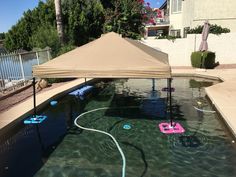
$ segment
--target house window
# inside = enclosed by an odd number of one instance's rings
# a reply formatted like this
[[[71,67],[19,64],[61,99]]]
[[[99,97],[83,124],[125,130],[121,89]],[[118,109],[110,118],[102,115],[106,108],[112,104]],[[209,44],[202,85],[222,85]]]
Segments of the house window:
[[[177,13],[182,11],[182,0],[174,0],[170,1],[172,2],[171,6],[172,6],[171,10],[172,8],[172,13]]]
[[[157,30],[151,29],[149,30],[148,31],[148,36],[150,37],[157,36]]]
[[[171,30],[170,32],[170,36],[181,37],[181,30],[179,29],[177,30]]]

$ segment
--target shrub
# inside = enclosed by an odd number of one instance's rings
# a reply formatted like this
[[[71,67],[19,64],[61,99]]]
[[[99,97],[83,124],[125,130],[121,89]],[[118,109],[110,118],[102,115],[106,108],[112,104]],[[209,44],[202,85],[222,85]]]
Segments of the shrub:
[[[230,29],[221,27],[221,26],[214,24],[215,25],[211,24],[210,23],[209,33],[215,34],[216,35],[220,35],[222,33],[229,33],[230,31]],[[192,29],[189,29],[187,32],[187,34],[201,34],[203,29],[203,25],[200,25]]]
[[[46,81],[50,84],[64,82],[71,81],[75,79],[76,78],[47,78]]]
[[[181,38],[181,36],[173,36],[169,35],[165,35],[163,36],[158,36],[154,39],[164,39],[171,40],[173,43],[177,38]]]
[[[213,69],[215,65],[215,54],[214,52],[206,51],[205,52],[197,51],[198,52],[193,52],[191,55],[191,63],[193,67],[200,68]]]
[[[52,50],[52,56],[55,57],[59,51],[61,46],[59,38],[57,32],[56,27],[48,25],[44,25],[46,26],[40,26],[36,32],[31,36],[30,41],[32,46],[37,48],[41,48],[50,47]]]
[[[55,55],[57,56],[61,55],[70,51],[76,48],[76,46],[70,45],[66,45],[62,46],[59,50],[59,52]]]

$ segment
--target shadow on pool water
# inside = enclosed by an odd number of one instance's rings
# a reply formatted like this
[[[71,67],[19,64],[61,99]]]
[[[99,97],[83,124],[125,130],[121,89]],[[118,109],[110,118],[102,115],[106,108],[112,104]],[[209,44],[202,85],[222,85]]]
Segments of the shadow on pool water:
[[[94,132],[79,129],[73,125],[73,120],[82,113],[91,110],[106,107],[110,109],[99,110],[84,115],[77,121],[80,125],[105,131],[112,134],[117,140],[124,152],[127,161],[126,176],[133,177],[192,177],[207,176],[232,177],[236,176],[236,150],[231,137],[224,125],[219,121],[217,113],[203,113],[193,108],[201,103],[201,108],[208,110],[214,110],[205,96],[203,86],[209,86],[216,82],[204,80],[201,84],[201,79],[175,78],[172,83],[175,90],[173,94],[173,116],[176,121],[182,124],[186,131],[184,134],[177,134],[167,135],[159,132],[158,123],[169,121],[170,117],[165,92],[160,91],[166,86],[166,80],[157,80],[156,93],[154,98],[151,92],[151,80],[145,79],[121,79],[99,84],[98,90],[83,101],[71,96],[66,96],[58,100],[58,105],[54,107],[48,106],[39,112],[48,116],[46,121],[38,126],[32,125],[23,126],[15,133],[4,140],[0,145],[1,167],[0,176],[12,177],[16,176],[57,177],[63,176],[80,177],[114,177],[121,176],[122,160],[115,144],[108,136]],[[123,125],[129,125],[130,129],[125,129]]]

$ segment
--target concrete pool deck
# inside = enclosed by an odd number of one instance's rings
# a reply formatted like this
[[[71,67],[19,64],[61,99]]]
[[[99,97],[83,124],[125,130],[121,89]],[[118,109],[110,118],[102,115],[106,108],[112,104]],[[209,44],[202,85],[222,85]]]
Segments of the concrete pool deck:
[[[208,96],[219,112],[222,116],[236,138],[236,84],[236,69],[225,69],[209,70],[187,69],[172,69],[173,76],[193,76],[212,78],[219,79],[223,81],[223,82],[207,88],[205,89]],[[33,110],[33,99],[31,98],[13,107],[7,111],[0,114],[0,131],[5,127],[11,126],[13,122],[20,121],[19,117],[22,118]],[[37,95],[37,106],[41,107],[49,102],[49,100],[59,96],[64,92],[68,92],[76,88],[80,84],[84,82],[84,79],[78,79],[73,81],[59,87],[53,89],[46,92],[41,93]]]
[[[22,117],[22,118],[26,115],[30,113],[33,113],[33,97],[31,97],[23,102],[0,114],[0,129],[1,131],[4,127],[11,126],[12,123],[19,120],[18,118]],[[46,104],[49,103],[49,100],[60,96],[66,91],[68,92],[76,88],[80,84],[84,83],[84,79],[77,79],[70,82],[55,88],[42,93],[37,94],[36,97],[36,101],[37,107],[41,107]]]
[[[211,70],[189,69],[172,69],[172,72],[174,76],[185,76],[187,75],[192,76],[196,76],[213,78],[217,78],[223,81],[222,83],[219,83],[210,87],[205,88],[205,90],[208,96],[216,108],[223,118],[233,134],[236,138],[236,69],[223,69]]]

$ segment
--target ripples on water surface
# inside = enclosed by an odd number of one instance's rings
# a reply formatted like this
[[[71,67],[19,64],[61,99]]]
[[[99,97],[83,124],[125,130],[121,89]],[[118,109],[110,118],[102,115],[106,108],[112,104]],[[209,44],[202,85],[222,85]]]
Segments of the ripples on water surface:
[[[213,110],[205,96],[204,87],[214,84],[215,81],[206,81],[202,79],[193,79],[177,78],[172,81],[176,91],[173,94],[173,107],[175,120],[181,123],[187,131],[183,134],[167,135],[161,133],[158,128],[159,123],[167,120],[165,109],[166,107],[166,92],[160,92],[161,88],[166,86],[166,80],[158,80],[156,88],[159,91],[155,93],[161,99],[151,98],[151,80],[140,79],[120,80],[96,84],[100,87],[93,96],[84,101],[80,101],[71,97],[64,97],[56,108],[48,108],[42,112],[49,115],[49,119],[46,123],[50,129],[40,127],[41,140],[44,146],[42,153],[44,156],[46,150],[51,148],[52,154],[41,163],[45,163],[35,176],[40,177],[44,176],[51,177],[69,176],[74,177],[116,177],[121,176],[122,160],[116,146],[108,136],[98,133],[81,130],[73,126],[69,128],[72,123],[71,117],[75,118],[79,114],[86,111],[102,107],[110,107],[112,108],[123,107],[118,109],[101,110],[87,114],[80,118],[78,123],[86,127],[102,130],[110,133],[116,138],[124,152],[127,162],[127,177],[139,177],[143,176],[152,177],[196,177],[203,176],[236,177],[236,150],[232,143],[232,138],[227,132],[215,113],[203,113],[193,109],[193,105],[205,110]],[[125,124],[132,125],[130,130],[122,129]],[[3,148],[8,153],[6,144]],[[62,142],[57,146],[56,142]],[[16,140],[12,140],[13,145]]]

